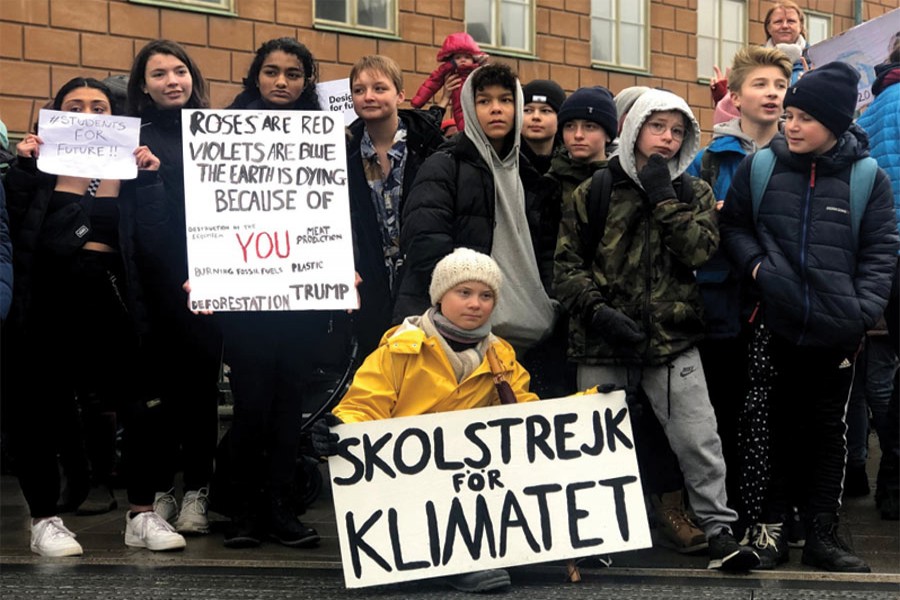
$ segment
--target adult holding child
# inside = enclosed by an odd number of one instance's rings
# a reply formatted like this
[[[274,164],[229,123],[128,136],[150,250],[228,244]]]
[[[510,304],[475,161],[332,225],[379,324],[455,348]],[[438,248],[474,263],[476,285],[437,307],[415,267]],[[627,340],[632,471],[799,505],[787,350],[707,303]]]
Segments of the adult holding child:
[[[142,416],[147,397],[139,387],[147,379],[139,375],[138,336],[144,325],[134,262],[141,231],[132,227],[146,210],[153,212],[164,200],[158,173],[161,161],[144,145],[134,151],[139,174],[136,180],[124,181],[48,174],[36,168],[43,139],[30,133],[17,146],[17,159],[6,178],[16,270],[14,304],[4,335],[3,396],[9,407],[9,432],[16,457],[16,470],[31,513],[31,550],[45,557],[82,555],[83,549],[57,515],[60,481],[57,460],[58,445],[79,422],[76,397],[94,397],[115,407],[125,416],[125,457],[128,464],[128,497],[132,507],[126,518],[125,544],[159,551],[184,548],[186,541],[153,511],[153,489],[149,475],[155,464],[154,433]],[[112,114],[113,101],[109,89],[96,79],[78,77],[61,86],[51,106],[54,110],[100,116]],[[57,232],[76,228],[65,216],[77,204],[90,220],[82,245],[64,247]]]
[[[141,141],[161,158],[160,174],[165,188],[165,204],[152,223],[155,236],[153,252],[143,258],[140,275],[145,289],[151,328],[148,346],[162,402],[151,412],[158,426],[170,429],[164,439],[157,442],[157,451],[166,466],[158,476],[155,510],[182,533],[203,534],[209,531],[207,493],[213,470],[213,461],[218,435],[218,382],[222,349],[221,335],[213,322],[193,314],[187,309],[187,297],[181,286],[188,277],[182,130],[182,110],[209,107],[207,84],[198,67],[182,46],[170,40],[154,40],[144,46],[134,59],[128,83],[128,113],[142,119]],[[180,511],[174,494],[174,477],[180,465],[183,472],[183,497]]]

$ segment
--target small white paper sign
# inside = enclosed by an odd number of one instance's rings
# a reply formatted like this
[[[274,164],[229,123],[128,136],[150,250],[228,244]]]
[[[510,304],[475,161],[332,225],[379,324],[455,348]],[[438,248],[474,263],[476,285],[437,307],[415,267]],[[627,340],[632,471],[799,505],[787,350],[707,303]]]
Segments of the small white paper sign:
[[[42,109],[39,114],[38,132],[43,142],[37,162],[38,169],[46,173],[70,176],[124,180],[137,178],[137,165],[133,153],[139,144],[140,118],[68,112]]]
[[[342,425],[333,429],[339,436],[339,454],[328,459],[346,587],[353,588],[644,548],[652,545],[624,391]]]
[[[194,310],[235,311],[320,310],[357,308],[347,177],[345,129],[338,115],[322,111],[182,110],[186,224],[189,274],[191,284],[190,307]]]
[[[871,88],[876,78],[874,67],[883,62],[889,55],[893,38],[900,33],[900,9],[896,9],[874,19],[869,20],[838,35],[818,43],[807,50],[814,66],[820,66],[836,60],[847,63],[859,72],[861,77],[858,86],[858,94],[857,111],[866,106],[873,100]]]
[[[343,114],[345,125],[349,125],[358,118],[353,106],[352,97],[349,78],[316,83],[316,88],[320,103],[324,110],[328,110],[334,112],[339,112]]]

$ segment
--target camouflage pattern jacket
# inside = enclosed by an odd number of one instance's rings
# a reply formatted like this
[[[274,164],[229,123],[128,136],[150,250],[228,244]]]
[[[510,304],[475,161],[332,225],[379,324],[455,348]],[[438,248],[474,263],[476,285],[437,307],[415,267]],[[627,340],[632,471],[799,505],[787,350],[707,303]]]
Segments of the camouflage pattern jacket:
[[[590,179],[579,186],[563,214],[555,258],[554,280],[556,296],[570,312],[569,353],[571,360],[585,364],[632,364],[659,365],[695,345],[703,333],[702,306],[694,272],[717,248],[719,240],[712,190],[701,180],[690,176],[691,190],[680,190],[681,177],[674,181],[678,198],[651,207],[645,192],[624,172],[617,155],[608,162],[612,177],[611,199],[606,224],[592,223],[587,213]],[[621,311],[640,325],[647,337],[645,342],[627,351],[615,350],[590,328],[594,314],[602,304]],[[591,227],[604,227],[602,234],[587,234]]]

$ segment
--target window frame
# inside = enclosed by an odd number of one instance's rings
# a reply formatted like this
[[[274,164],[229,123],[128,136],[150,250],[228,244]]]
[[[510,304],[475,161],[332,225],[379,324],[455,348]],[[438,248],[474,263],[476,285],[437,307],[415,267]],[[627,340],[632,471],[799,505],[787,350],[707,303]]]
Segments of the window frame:
[[[723,38],[721,34],[723,19],[723,12],[721,9],[722,4],[728,0],[709,0],[717,5],[718,9],[718,21],[716,24],[717,34],[713,36],[701,35],[699,17],[699,13],[701,9],[698,1],[697,13],[698,17],[696,38],[698,42],[701,37],[714,40],[716,47],[712,63],[712,65],[719,66],[720,70],[725,74],[727,67],[732,63],[733,55],[723,62],[722,57],[722,48]],[[742,47],[749,45],[749,0],[740,0],[744,8],[744,18],[739,21],[743,24],[741,30],[743,40],[724,40],[730,42],[739,42],[738,45]],[[707,74],[700,74],[700,64],[698,60],[697,67],[697,80],[700,82],[710,82],[712,75],[712,68]],[[699,42],[696,53],[699,58],[700,53]]]
[[[336,21],[328,19],[323,19],[316,16],[316,11],[318,0],[312,0],[313,26],[316,29],[394,39],[400,39],[398,32],[399,26],[399,0],[384,0],[390,5],[387,10],[391,27],[385,28],[373,27],[356,23],[358,16],[358,0],[345,0],[350,6],[349,11],[352,22]]]
[[[832,14],[824,13],[817,11],[804,9],[805,19],[804,27],[807,33],[806,40],[809,45],[813,45],[826,39],[830,39],[833,35],[834,17]],[[827,22],[828,27],[827,36],[821,40],[813,41],[809,39],[809,23],[812,18],[819,19]]]
[[[518,5],[526,5],[529,11],[528,26],[531,34],[527,38],[528,48],[518,48],[510,46],[494,45],[478,41],[479,48],[494,54],[516,57],[531,58],[536,58],[536,18],[537,0],[523,0],[514,2]],[[464,8],[464,22],[465,30],[468,31],[469,22],[468,17],[470,2],[490,2],[492,19],[495,28],[491,33],[492,38],[499,39],[502,35],[500,15],[503,3],[511,0],[466,0]]]
[[[616,39],[612,49],[615,55],[615,61],[605,61],[594,58],[593,33],[594,21],[605,20],[594,16],[592,2],[589,16],[591,40],[590,48],[591,66],[595,68],[601,68],[607,70],[641,73],[650,73],[651,67],[651,37],[650,33],[652,29],[651,4],[650,0],[639,0],[643,5],[643,13],[646,21],[642,23],[644,34],[644,46],[641,59],[644,65],[640,66],[621,64],[619,43],[620,39],[621,15],[620,6],[622,2],[634,2],[634,0],[609,0],[615,4],[615,13],[614,28]]]
[[[235,9],[235,0],[127,0],[129,3],[196,12],[226,16],[237,16]]]

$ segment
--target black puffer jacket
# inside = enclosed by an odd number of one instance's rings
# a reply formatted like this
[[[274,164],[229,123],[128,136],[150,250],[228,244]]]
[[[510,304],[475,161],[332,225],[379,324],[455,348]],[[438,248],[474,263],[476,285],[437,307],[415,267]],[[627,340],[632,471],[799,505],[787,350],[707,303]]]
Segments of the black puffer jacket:
[[[868,155],[865,133],[853,124],[831,151],[818,157],[790,153],[785,138],[777,136],[770,145],[778,159],[754,222],[750,189],[750,159],[745,159],[738,168],[720,216],[722,242],[741,274],[750,280],[761,301],[765,321],[772,331],[800,346],[856,349],[863,335],[880,317],[888,299],[898,243],[897,229],[893,215],[890,183],[886,175],[879,170],[860,227],[857,245],[851,227],[849,182],[852,163]],[[752,281],[752,270],[760,263],[756,280]]]
[[[350,137],[347,148],[348,180],[352,224],[356,256],[356,268],[362,279],[358,289],[361,297],[361,306],[354,320],[361,356],[366,356],[376,349],[381,338],[390,325],[397,290],[391,290],[389,278],[385,265],[381,231],[363,166],[360,147],[364,131],[364,122],[360,118],[349,126]],[[421,164],[445,141],[436,123],[429,112],[403,109],[399,111],[399,115],[407,130],[407,155],[404,168],[401,207],[405,205]]]
[[[394,311],[394,321],[398,322],[407,316],[421,314],[431,305],[428,292],[431,273],[437,262],[456,248],[463,246],[491,255],[495,222],[495,193],[492,173],[472,142],[463,134],[458,134],[423,164],[403,210],[403,225],[401,231],[401,250],[406,257],[405,271]],[[559,222],[559,209],[554,210],[545,200],[553,195],[545,189],[548,184],[520,153],[519,172],[525,192],[526,215],[542,281],[549,294],[553,271],[553,259]]]
[[[46,267],[49,260],[58,263],[72,259],[50,255],[40,246],[40,232],[49,208],[52,194],[57,180],[56,176],[39,171],[35,159],[19,157],[8,173],[4,183],[7,193],[10,222],[10,232],[14,249],[14,292],[10,321],[27,333],[31,326],[32,312],[32,295],[38,271]],[[148,326],[143,288],[138,273],[137,261],[148,252],[148,240],[153,234],[153,220],[165,202],[165,190],[157,172],[140,170],[137,179],[122,181],[118,197],[119,217],[118,243],[126,275],[126,301],[137,332],[146,333]]]

